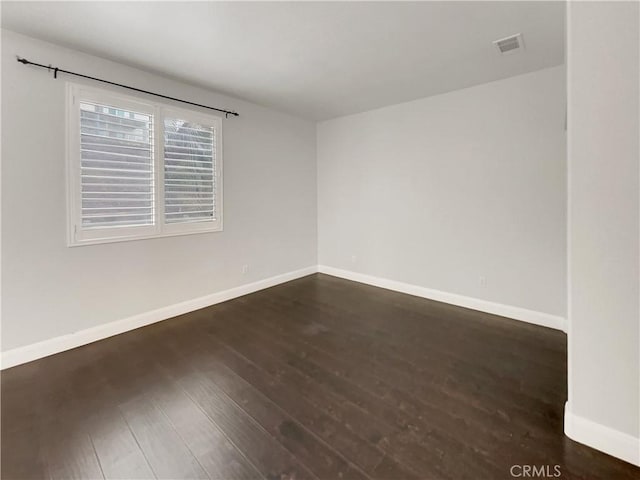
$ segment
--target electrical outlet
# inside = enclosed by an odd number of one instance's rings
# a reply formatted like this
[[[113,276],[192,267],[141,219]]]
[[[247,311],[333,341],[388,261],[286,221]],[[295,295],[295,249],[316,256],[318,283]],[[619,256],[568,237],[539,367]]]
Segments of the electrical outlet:
[[[487,280],[485,276],[480,276],[479,279],[479,285],[482,287],[486,287],[487,283]]]
[[[242,266],[241,271],[243,275],[247,274],[248,270],[249,270],[249,266],[245,264],[245,265]]]
[[[357,257],[356,255],[352,255],[351,257],[351,261],[354,265],[357,261]]]

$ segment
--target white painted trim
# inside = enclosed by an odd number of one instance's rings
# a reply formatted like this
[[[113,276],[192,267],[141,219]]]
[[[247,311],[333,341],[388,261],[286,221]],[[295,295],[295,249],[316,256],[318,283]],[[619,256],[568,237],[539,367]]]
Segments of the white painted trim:
[[[278,275],[265,279],[171,305],[91,328],[2,352],[0,369],[5,369],[68,350],[119,334],[212,305],[220,303],[302,277],[318,272],[316,266],[311,266],[306,268]]]
[[[559,330],[565,331],[566,320],[562,317],[540,312],[451,293],[396,281],[327,266],[319,265],[318,272],[358,282],[416,296],[505,317]]]
[[[640,467],[640,439],[626,433],[610,428],[577,415],[570,411],[568,401],[565,405],[564,430],[566,435],[573,440],[580,443],[601,451]]]
[[[395,291],[518,320],[555,329],[564,330],[566,321],[562,317],[446,292],[381,278],[350,271],[319,265],[279,275],[262,280],[164,307],[98,326],[6,351],[1,354],[0,369],[5,369],[68,350],[154,323],[235,298],[318,272]]]

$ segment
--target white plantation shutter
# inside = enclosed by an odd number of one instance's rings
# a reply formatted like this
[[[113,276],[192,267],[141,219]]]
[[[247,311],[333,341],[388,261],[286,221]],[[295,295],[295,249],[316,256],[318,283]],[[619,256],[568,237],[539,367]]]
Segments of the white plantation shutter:
[[[69,83],[67,89],[68,103],[68,156],[67,160],[68,190],[68,242],[71,246],[196,233],[222,231],[222,118],[202,112],[176,108],[139,98],[127,96],[105,90]]]
[[[154,221],[154,203],[153,132],[153,119],[151,115],[131,111],[109,105],[80,102],[81,216],[82,229],[107,227],[152,225]]]
[[[217,184],[216,171],[216,136],[214,127],[167,116],[164,120],[164,192],[165,220],[166,224],[198,222],[211,222],[216,220],[216,205],[215,201]]]

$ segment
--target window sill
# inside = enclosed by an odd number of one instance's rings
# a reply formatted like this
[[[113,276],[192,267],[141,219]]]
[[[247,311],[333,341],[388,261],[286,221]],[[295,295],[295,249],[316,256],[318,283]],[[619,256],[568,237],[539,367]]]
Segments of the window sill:
[[[157,239],[169,237],[193,235],[200,234],[215,233],[224,231],[222,225],[211,227],[211,228],[187,231],[177,231],[160,233],[156,233],[145,235],[128,235],[106,238],[93,239],[77,240],[70,237],[67,242],[67,248],[77,247],[122,242],[127,242],[143,240]]]

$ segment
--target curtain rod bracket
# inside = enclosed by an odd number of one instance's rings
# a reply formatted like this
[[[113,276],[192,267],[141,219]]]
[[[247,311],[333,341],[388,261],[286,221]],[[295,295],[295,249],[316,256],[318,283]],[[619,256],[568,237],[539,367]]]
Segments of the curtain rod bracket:
[[[31,65],[42,68],[46,68],[50,72],[53,68],[53,78],[57,80],[59,72],[108,84],[146,94],[199,107],[224,113],[226,119],[230,115],[238,117],[239,113],[236,112],[200,104],[161,94],[156,93],[106,80],[62,69],[58,67],[53,67],[50,63],[48,66],[30,61],[16,54],[17,61],[25,65]]]

